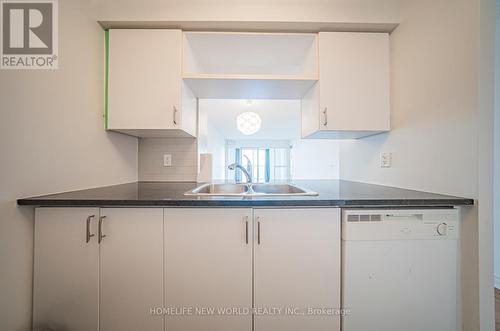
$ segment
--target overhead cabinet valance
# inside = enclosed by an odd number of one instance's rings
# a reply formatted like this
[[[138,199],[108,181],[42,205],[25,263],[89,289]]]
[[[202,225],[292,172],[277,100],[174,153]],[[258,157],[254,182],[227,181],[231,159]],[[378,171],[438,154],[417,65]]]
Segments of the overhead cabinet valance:
[[[318,55],[317,34],[309,33],[294,34],[290,33],[244,33],[222,32],[185,32],[183,40],[183,72],[182,76],[198,97],[203,98],[260,99],[300,99],[306,92],[318,79]]]

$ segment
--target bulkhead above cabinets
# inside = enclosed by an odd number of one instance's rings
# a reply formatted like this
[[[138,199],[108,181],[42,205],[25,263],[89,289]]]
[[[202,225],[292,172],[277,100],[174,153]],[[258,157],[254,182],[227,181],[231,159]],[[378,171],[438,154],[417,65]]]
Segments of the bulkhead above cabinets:
[[[357,33],[335,32],[305,33],[217,32],[186,32],[176,29],[112,29],[107,31],[107,85],[106,128],[112,130],[140,137],[196,137],[197,119],[197,99],[293,99],[302,100],[302,138],[357,138],[389,130],[389,46],[387,33]]]

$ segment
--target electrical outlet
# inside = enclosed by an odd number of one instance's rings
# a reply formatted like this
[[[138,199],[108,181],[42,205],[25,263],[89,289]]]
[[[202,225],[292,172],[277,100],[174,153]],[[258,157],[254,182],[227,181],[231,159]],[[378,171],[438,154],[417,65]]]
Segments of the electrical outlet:
[[[387,152],[385,153],[381,153],[380,156],[380,167],[383,168],[390,168],[391,166],[392,161],[392,157],[391,153],[387,153]]]
[[[164,167],[171,167],[172,165],[172,155],[170,154],[164,154],[163,157],[163,163]]]

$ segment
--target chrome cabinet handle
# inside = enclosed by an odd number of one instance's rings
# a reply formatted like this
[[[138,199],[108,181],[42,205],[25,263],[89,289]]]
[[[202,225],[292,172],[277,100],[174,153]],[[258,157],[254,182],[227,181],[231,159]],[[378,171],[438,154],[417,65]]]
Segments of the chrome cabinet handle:
[[[323,116],[324,120],[323,122],[323,126],[327,126],[328,122],[327,111],[327,107],[325,107],[323,111]]]
[[[249,240],[249,231],[248,227],[249,225],[248,220],[248,216],[245,216],[245,241],[248,246]]]
[[[90,224],[91,220],[96,216],[94,215],[90,215],[92,216],[88,216],[86,220],[86,243],[89,243],[90,239],[95,236],[95,234],[91,234],[90,231]]]
[[[177,125],[177,121],[176,116],[178,110],[177,109],[174,105],[173,108],[173,124],[176,125]]]
[[[106,216],[102,216],[99,218],[98,227],[98,243],[101,243],[103,238],[104,238],[107,236],[102,233],[102,223]]]
[[[261,232],[260,227],[261,229],[260,223],[260,219],[261,218],[257,217],[257,242],[259,246],[261,243]]]

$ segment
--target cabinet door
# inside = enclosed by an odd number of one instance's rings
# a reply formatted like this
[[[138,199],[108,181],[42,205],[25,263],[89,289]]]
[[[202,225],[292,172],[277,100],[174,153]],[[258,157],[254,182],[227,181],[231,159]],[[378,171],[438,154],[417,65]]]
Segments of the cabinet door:
[[[356,33],[334,32],[320,32],[319,39],[320,91],[319,92],[320,130],[338,130],[381,131],[390,129],[389,88],[389,36],[385,33]]]
[[[176,312],[180,315],[166,316],[166,331],[252,331],[251,307],[252,303],[252,209],[199,209],[165,209],[165,291],[166,307],[192,308],[192,312]],[[218,308],[236,308],[241,310],[229,316],[222,315]],[[209,309],[203,313],[200,309]]]
[[[255,331],[273,331],[277,330],[298,331],[308,330],[323,331],[340,330],[340,318],[327,312],[314,315],[309,314],[308,308],[340,308],[340,209],[256,209],[254,213],[256,237],[254,245],[254,302],[256,309],[266,308],[273,309],[278,308],[282,311],[270,311],[255,315],[254,320]]]
[[[37,208],[35,216],[34,265],[33,326],[36,330],[46,329],[57,330],[98,331],[98,247],[96,236],[89,237],[87,243],[87,222],[89,226],[89,234],[95,234],[97,230],[96,224],[99,214],[99,208]]]
[[[163,316],[151,314],[151,309],[163,306],[163,210],[159,208],[105,208],[101,210],[103,238],[100,247],[100,331],[135,331],[139,330],[156,331],[163,331]]]
[[[181,91],[181,56],[182,34],[181,30],[157,29],[111,29],[109,33],[109,70],[108,93],[108,129],[173,129],[178,128],[180,123]]]

